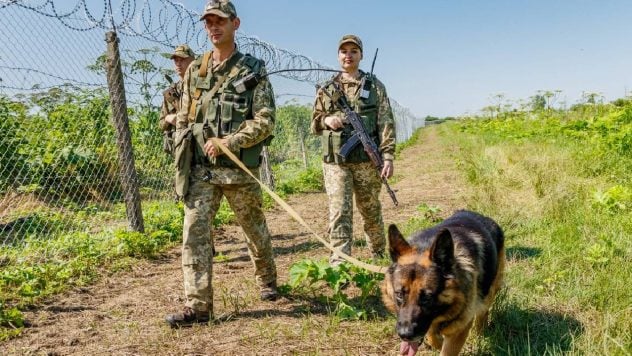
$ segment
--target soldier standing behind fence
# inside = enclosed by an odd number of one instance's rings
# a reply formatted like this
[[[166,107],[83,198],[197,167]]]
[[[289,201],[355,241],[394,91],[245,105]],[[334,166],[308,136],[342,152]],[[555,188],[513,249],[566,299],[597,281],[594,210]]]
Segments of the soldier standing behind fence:
[[[238,52],[235,42],[235,33],[240,24],[234,5],[228,0],[211,0],[207,4],[201,17],[214,48],[195,61],[186,72],[183,87],[182,106],[177,115],[175,140],[176,180],[176,192],[184,198],[184,215],[182,259],[186,303],[183,311],[166,316],[167,322],[173,327],[184,326],[208,321],[213,317],[212,268],[212,242],[209,238],[210,223],[218,211],[221,199],[225,196],[245,234],[248,250],[255,269],[255,279],[260,288],[262,300],[275,300],[278,296],[276,285],[276,269],[273,257],[271,238],[262,208],[263,199],[260,186],[249,176],[233,164],[209,139],[215,137],[239,157],[243,162],[257,176],[260,163],[260,152],[273,131],[275,110],[274,97],[271,85],[265,77],[258,81],[237,85],[237,81],[254,73],[265,75],[264,63],[260,60]]]
[[[379,193],[382,185],[381,177],[390,178],[393,173],[393,163],[395,148],[395,131],[393,114],[384,85],[371,74],[359,70],[359,64],[363,57],[363,46],[360,38],[354,35],[345,35],[338,43],[338,59],[343,73],[336,75],[332,80],[338,83],[354,111],[359,114],[368,133],[378,146],[384,162],[382,171],[378,172],[359,143],[345,160],[337,153],[351,135],[353,129],[330,97],[336,95],[330,84],[320,89],[316,96],[313,113],[311,127],[313,133],[321,136],[323,149],[323,167],[325,186],[329,200],[329,222],[328,231],[331,243],[345,253],[350,255],[353,232],[353,196],[364,223],[364,232],[367,243],[375,257],[382,257],[385,247],[385,238]],[[331,254],[330,263],[334,265],[343,261],[337,254]],[[366,80],[371,80],[371,88],[363,93],[362,88]],[[323,90],[327,90],[330,96],[324,94]]]
[[[183,90],[183,82],[184,76],[188,67],[195,58],[195,55],[188,45],[183,44],[176,47],[173,53],[165,55],[173,60],[175,69],[180,79],[175,83],[170,83],[169,87],[163,92],[163,102],[161,108],[160,115],[159,126],[163,133],[163,150],[168,154],[173,155],[173,136],[176,124],[176,114],[180,107],[181,94]]]

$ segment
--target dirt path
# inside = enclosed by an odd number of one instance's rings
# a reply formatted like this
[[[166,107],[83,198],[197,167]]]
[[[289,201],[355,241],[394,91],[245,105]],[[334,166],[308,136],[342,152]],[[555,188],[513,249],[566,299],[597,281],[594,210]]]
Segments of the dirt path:
[[[35,326],[25,330],[22,336],[0,345],[0,354],[19,355],[29,354],[68,355],[182,355],[321,354],[325,355],[338,354],[395,354],[399,343],[393,331],[393,318],[384,315],[370,321],[340,322],[331,317],[325,305],[309,300],[284,298],[272,303],[259,301],[251,266],[238,226],[229,226],[217,233],[216,248],[229,258],[214,264],[214,311],[223,321],[216,325],[172,330],[163,321],[164,315],[179,309],[183,302],[179,249],[173,249],[158,260],[141,262],[130,271],[104,277],[94,286],[74,290],[25,315]],[[449,153],[440,143],[436,127],[431,127],[422,134],[419,144],[407,149],[395,163],[396,177],[393,185],[401,205],[395,209],[386,193],[382,195],[385,223],[404,223],[415,214],[415,207],[422,203],[441,208],[443,215],[449,215],[453,209],[460,207],[458,174]],[[286,283],[289,265],[303,258],[321,258],[328,255],[327,250],[321,246],[283,211],[275,209],[266,213],[272,234],[280,283]],[[288,201],[316,231],[324,232],[326,228],[327,210],[326,196],[323,192],[294,197]],[[368,256],[366,248],[354,248],[354,255]],[[356,220],[356,235],[361,224]]]

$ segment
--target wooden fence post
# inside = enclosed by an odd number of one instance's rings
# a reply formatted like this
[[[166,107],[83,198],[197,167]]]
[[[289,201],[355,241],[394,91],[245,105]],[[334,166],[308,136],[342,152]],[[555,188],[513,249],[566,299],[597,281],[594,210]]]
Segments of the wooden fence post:
[[[141,202],[135,165],[131,137],[128,120],[125,90],[120,57],[117,34],[113,31],[106,32],[107,54],[107,59],[106,63],[107,77],[112,113],[112,122],[116,129],[119,160],[119,170],[120,180],[124,195],[126,206],[126,212],[130,228],[134,231],[140,232],[144,232],[144,223],[141,206]]]
[[[261,181],[271,189],[274,190],[275,188],[275,182],[274,177],[271,166],[269,150],[268,152],[268,146],[264,146],[262,152],[262,163],[260,169]]]

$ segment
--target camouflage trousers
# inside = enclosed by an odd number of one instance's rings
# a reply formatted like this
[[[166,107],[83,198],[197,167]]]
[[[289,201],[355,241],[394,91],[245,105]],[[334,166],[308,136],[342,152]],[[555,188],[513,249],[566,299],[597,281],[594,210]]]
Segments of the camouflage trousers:
[[[373,254],[382,254],[385,247],[385,236],[379,196],[381,188],[381,181],[376,169],[370,161],[361,163],[351,163],[335,164],[323,163],[324,180],[329,202],[329,221],[328,232],[331,244],[337,247],[346,254],[351,254],[351,248],[353,232],[353,196],[355,196],[355,204],[362,217],[363,223],[364,236],[370,249]],[[332,254],[329,261],[334,264],[343,261],[337,254]]]
[[[262,208],[263,199],[260,186],[256,183],[234,184],[211,184],[200,179],[197,174],[193,174],[191,178],[188,192],[184,200],[184,216],[182,258],[182,263],[186,301],[186,306],[201,312],[212,311],[213,299],[212,280],[213,244],[211,230],[212,222],[219,208],[222,197],[226,198],[245,234],[249,254],[255,269],[255,278],[258,285],[263,287],[276,281],[276,270],[272,251],[271,238]]]

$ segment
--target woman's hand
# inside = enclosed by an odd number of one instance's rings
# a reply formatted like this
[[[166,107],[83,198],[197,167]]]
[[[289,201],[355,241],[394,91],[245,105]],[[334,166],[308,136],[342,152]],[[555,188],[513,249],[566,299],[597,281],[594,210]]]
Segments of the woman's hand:
[[[389,160],[385,160],[384,162],[384,166],[381,172],[381,178],[389,178],[393,176],[394,170],[393,161]]]
[[[340,117],[336,116],[326,116],[324,120],[325,125],[333,130],[337,130],[343,127],[343,123]]]

